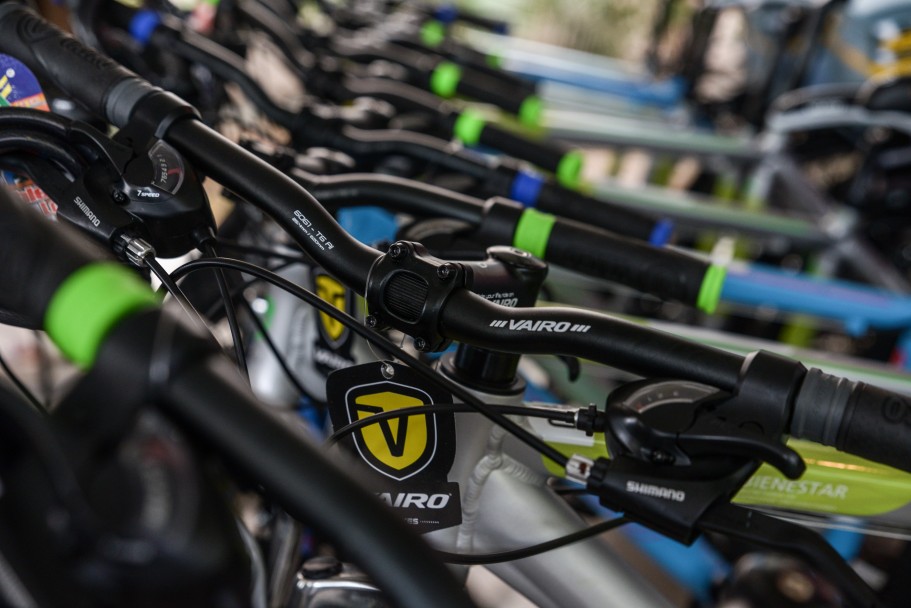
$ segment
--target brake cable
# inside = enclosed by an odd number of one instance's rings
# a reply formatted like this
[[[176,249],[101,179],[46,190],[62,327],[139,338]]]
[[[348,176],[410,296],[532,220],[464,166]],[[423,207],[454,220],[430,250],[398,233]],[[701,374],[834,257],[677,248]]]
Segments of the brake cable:
[[[326,440],[327,447],[331,447],[347,436],[364,427],[379,423],[386,420],[433,413],[464,412],[475,412],[473,407],[452,403],[435,403],[428,405],[405,407],[383,412],[379,412],[352,422],[340,428],[330,435]],[[575,423],[576,411],[552,411],[524,406],[495,405],[495,409],[505,415],[515,415],[542,418],[570,423]]]
[[[325,314],[331,315],[359,335],[384,351],[393,355],[414,369],[418,374],[444,388],[511,433],[547,458],[564,468],[570,459],[565,455],[482,401],[458,384],[443,377],[434,369],[376,332],[366,327],[353,317],[329,304],[312,292],[296,285],[276,274],[244,261],[225,258],[206,258],[188,262],[174,271],[171,276],[176,280],[197,269],[217,267],[229,268],[258,277],[298,297]]]

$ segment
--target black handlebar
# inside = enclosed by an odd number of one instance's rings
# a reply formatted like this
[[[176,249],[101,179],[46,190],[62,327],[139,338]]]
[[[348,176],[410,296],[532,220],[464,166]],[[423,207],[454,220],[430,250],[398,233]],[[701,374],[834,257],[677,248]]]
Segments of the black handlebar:
[[[570,152],[569,148],[558,143],[533,140],[493,124],[485,124],[480,133],[479,140],[480,144],[493,148],[511,156],[525,160],[547,171],[557,172],[566,154]]]
[[[236,83],[267,117],[292,131],[293,138],[303,145],[332,147],[368,163],[386,158],[391,155],[403,155],[429,167],[438,166],[476,179],[494,196],[510,196],[519,173],[515,164],[494,160],[425,134],[389,129],[367,130],[348,125],[339,130],[307,112],[296,114],[278,106],[246,72],[240,57],[231,51],[204,37],[181,29],[165,21],[156,28],[151,40],[191,62],[201,63],[221,78]],[[649,216],[607,202],[599,201],[558,184],[542,181],[537,201],[539,209],[593,224],[616,233],[648,241],[663,230],[661,223]],[[565,156],[563,149],[546,144],[524,145],[510,134],[486,124],[480,134],[480,142],[485,143],[485,137],[494,137],[502,147],[526,150],[523,155],[556,172]],[[395,87],[371,84],[380,97],[401,98],[401,91]],[[425,97],[415,97],[413,104],[424,107],[432,104]],[[362,91],[366,85],[359,85],[353,90]],[[353,79],[345,79],[346,87]],[[484,136],[491,129],[492,136]]]
[[[826,374],[817,369],[810,369],[795,402],[790,432],[797,438],[803,438],[904,470],[911,468],[911,398],[870,385]]]
[[[523,90],[517,91],[508,80],[503,80],[463,65],[461,77],[456,87],[456,93],[476,100],[494,105],[516,115],[520,115],[524,105],[534,96]]]
[[[171,125],[164,138],[195,164],[198,169],[249,202],[263,209],[299,244],[329,272],[359,294],[363,294],[370,268],[381,253],[362,244],[346,233],[312,195],[292,179],[196,120],[182,120]]]
[[[742,356],[688,341],[673,335],[590,311],[558,307],[534,308],[509,308],[496,305],[463,290],[452,294],[442,315],[442,331],[449,338],[498,351],[533,354],[562,354],[581,357],[644,376],[684,378],[731,391],[737,384],[739,372],[744,360]]]
[[[474,123],[481,132],[462,133],[455,128],[459,121],[471,122],[464,115],[456,111],[452,104],[426,91],[402,82],[379,78],[347,77],[343,82],[343,86],[349,98],[355,96],[367,96],[387,101],[403,111],[415,111],[424,112],[436,117],[442,122],[447,131],[447,137],[451,133],[469,145],[479,144],[487,146],[513,157],[527,161],[546,171],[557,172],[564,158],[570,149],[564,145],[549,141],[538,141],[485,121],[479,116]]]
[[[545,261],[598,278],[616,282],[659,297],[696,305],[701,287],[709,265],[703,261],[669,249],[656,248],[635,240],[622,237],[594,226],[556,217],[544,250],[535,252]],[[296,170],[293,175],[323,204],[333,209],[343,206],[378,205],[400,212],[461,220],[478,227],[478,238],[486,245],[514,244],[516,229],[524,210],[506,199],[492,199],[486,203],[478,199],[422,183],[391,176],[368,174],[352,174],[319,176]]]
[[[430,90],[442,97],[447,98],[457,94],[494,105],[513,114],[519,115],[525,102],[534,97],[525,90],[517,90],[508,79],[501,79],[469,66],[459,66],[440,57],[423,53],[383,41],[364,41],[362,34],[352,33],[345,37],[336,37],[330,46],[331,52],[350,60],[365,63],[379,60],[396,64],[404,68],[413,84]],[[445,85],[441,85],[441,72],[446,72]]]
[[[45,23],[23,8],[0,5],[0,51],[20,54],[39,71],[53,65],[69,65],[78,76],[50,68],[57,84],[78,95],[80,100],[121,127],[132,114],[158,127],[161,135],[204,173],[271,214],[319,263],[353,289],[363,293],[369,272],[380,254],[349,237],[307,191],[286,176],[189,116],[185,102],[166,94]],[[577,355],[643,375],[688,379],[730,390],[737,388],[743,357],[590,312],[568,309],[516,309],[500,307],[458,288],[439,304],[439,332],[450,338],[501,351]],[[901,451],[911,443],[903,438],[909,399],[874,388],[813,372],[780,382],[803,382],[793,405],[792,433],[907,469],[909,460]],[[4,217],[5,253],[10,263],[0,264],[2,284],[29,284],[28,294],[4,290],[0,300],[7,312],[34,315],[43,310],[56,282],[77,267],[79,256],[61,257],[48,251],[42,233],[21,230]],[[43,260],[23,273],[21,260]]]

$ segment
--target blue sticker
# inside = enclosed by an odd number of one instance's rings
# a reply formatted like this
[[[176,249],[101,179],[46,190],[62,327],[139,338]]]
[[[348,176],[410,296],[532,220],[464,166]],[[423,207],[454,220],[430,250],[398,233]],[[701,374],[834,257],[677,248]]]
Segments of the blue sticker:
[[[509,198],[521,203],[527,207],[535,207],[541,190],[544,183],[544,178],[539,174],[523,170],[520,170],[516,175],[511,185]]]

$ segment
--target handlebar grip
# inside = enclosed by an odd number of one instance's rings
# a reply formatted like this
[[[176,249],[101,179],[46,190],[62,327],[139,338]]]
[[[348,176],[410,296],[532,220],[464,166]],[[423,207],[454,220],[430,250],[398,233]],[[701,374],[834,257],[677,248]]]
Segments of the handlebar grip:
[[[418,71],[420,80],[425,80],[431,91],[443,98],[449,98],[458,94],[483,102],[490,103],[517,116],[522,123],[529,126],[539,126],[542,109],[541,98],[523,91],[518,91],[508,81],[472,68],[460,66],[453,62],[444,60],[436,64],[430,73]]]
[[[791,427],[791,436],[818,442],[861,457],[911,472],[911,398],[874,386],[823,373],[817,369],[811,369],[806,375],[795,401]]]
[[[509,131],[493,124],[485,124],[479,135],[478,143],[495,149],[506,154],[529,162],[547,171],[556,173],[565,156],[571,151],[564,146],[552,143],[536,141]]]
[[[461,78],[456,87],[456,92],[467,97],[483,102],[492,104],[517,116],[523,124],[530,126],[538,126],[540,122],[541,106],[540,100],[537,96],[528,94],[524,91],[517,91],[511,84],[500,79],[471,68],[463,67]]]
[[[543,256],[545,260],[589,275],[604,278],[665,299],[676,300],[694,306],[699,303],[704,279],[710,267],[708,263],[674,251],[655,247],[577,222],[557,218],[554,222]]]
[[[668,222],[655,219],[646,215],[611,204],[550,183],[545,183],[541,188],[537,198],[537,208],[542,211],[555,214],[607,230],[613,233],[650,242],[656,245],[663,245],[669,238],[671,229]]]
[[[0,322],[31,328],[41,328],[49,304],[59,285],[77,269],[104,256],[101,251],[66,226],[54,226],[23,204],[15,201],[6,189],[0,188],[0,293]]]
[[[158,89],[107,57],[91,49],[21,5],[6,3],[0,5],[0,51],[16,57],[84,105],[93,113],[106,118],[115,125],[122,126],[128,121],[130,112],[140,98]]]

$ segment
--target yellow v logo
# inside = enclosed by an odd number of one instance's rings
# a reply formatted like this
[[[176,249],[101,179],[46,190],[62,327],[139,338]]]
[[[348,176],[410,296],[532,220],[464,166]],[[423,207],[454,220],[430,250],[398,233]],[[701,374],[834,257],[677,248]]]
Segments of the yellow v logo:
[[[409,416],[384,420],[364,427],[354,435],[355,445],[362,456],[372,467],[385,475],[400,480],[411,476],[423,469],[433,457],[436,445],[436,422],[433,415],[413,414]],[[429,396],[408,387],[387,383],[369,387],[375,390],[354,395],[349,394],[348,401],[349,419],[361,420],[382,412],[423,405],[430,402]],[[388,388],[393,390],[377,390],[382,388]]]
[[[346,311],[347,293],[345,287],[329,275],[323,274],[317,274],[314,280],[317,294],[320,298],[339,310]],[[320,331],[331,345],[336,346],[342,342],[346,334],[346,327],[338,320],[325,313],[319,312]]]

